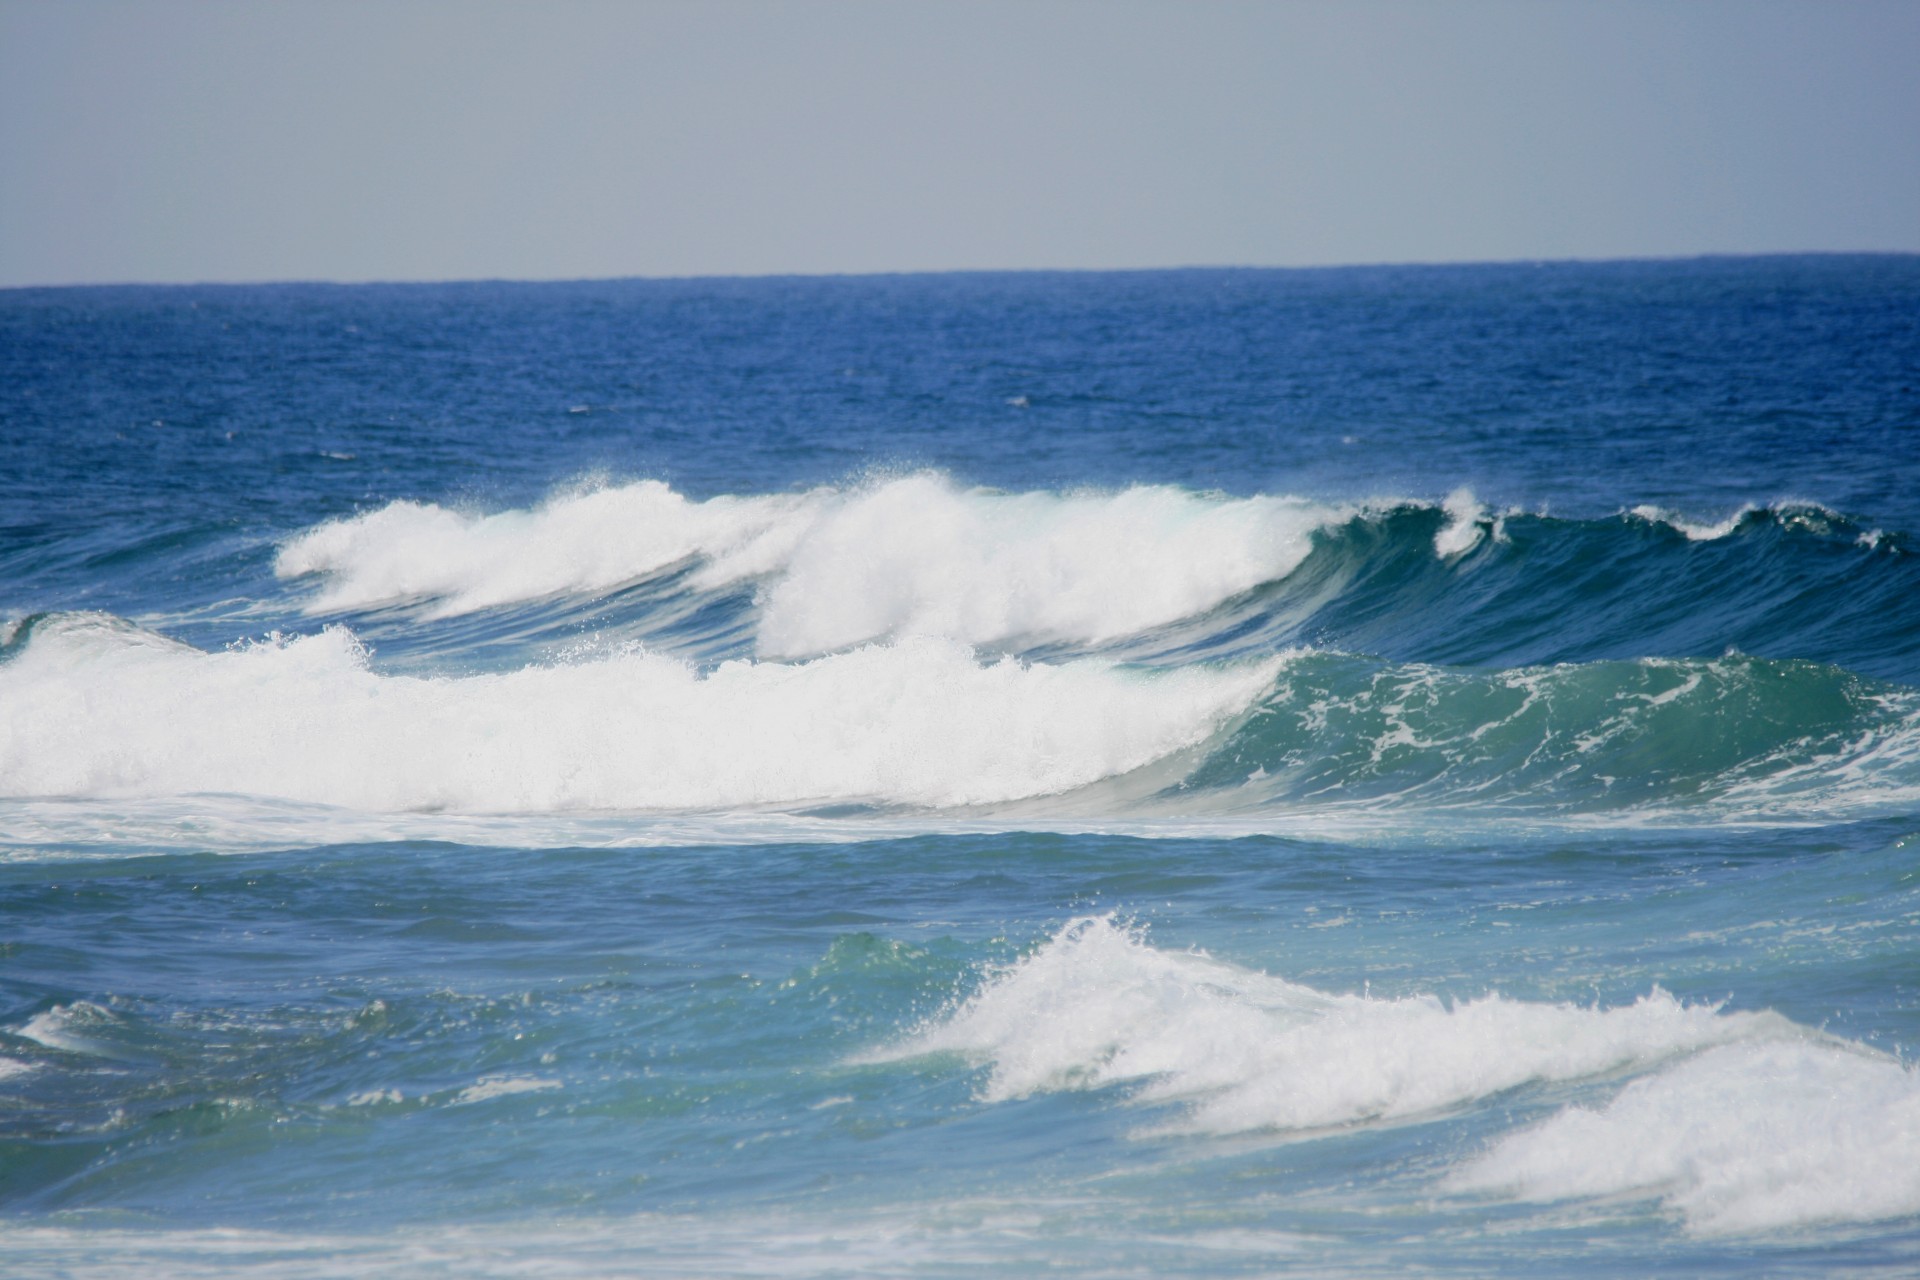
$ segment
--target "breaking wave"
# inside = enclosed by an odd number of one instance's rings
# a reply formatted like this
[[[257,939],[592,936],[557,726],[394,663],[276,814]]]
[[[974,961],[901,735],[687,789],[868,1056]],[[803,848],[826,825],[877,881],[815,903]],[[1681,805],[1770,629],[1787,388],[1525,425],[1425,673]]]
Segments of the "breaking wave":
[[[529,621],[558,639],[581,629],[607,630],[683,656],[800,658],[888,639],[931,636],[1037,656],[1103,653],[1165,664],[1309,646],[1414,660],[1514,666],[1644,656],[1707,657],[1733,650],[1830,662],[1887,678],[1920,681],[1920,564],[1900,538],[1807,503],[1748,508],[1714,524],[1644,507],[1595,521],[1491,509],[1463,489],[1437,504],[1397,500],[1335,505],[1288,497],[1235,498],[1160,485],[1101,491],[1003,493],[962,487],[935,473],[920,473],[841,488],[694,501],[655,481],[561,492],[535,508],[480,515],[409,501],[317,526],[283,543],[273,565],[280,578],[318,584],[299,598],[306,615],[353,615],[356,627],[406,645],[424,622],[451,644],[492,629],[523,639]]]
[[[63,615],[29,627],[0,673],[0,795],[118,797],[235,792],[375,810],[542,811],[561,809],[713,809],[818,803],[968,805],[1060,792],[1135,769],[1203,740],[1268,686],[1275,663],[1154,673],[1095,660],[1058,665],[982,660],[952,641],[920,640],[863,648],[799,664],[729,662],[703,673],[679,659],[631,650],[496,675],[419,677],[376,674],[362,645],[344,628],[208,654],[99,615]]]
[[[1049,814],[1151,817],[1475,809],[1543,816],[1669,815],[1764,820],[1849,816],[1911,804],[1920,794],[1920,692],[1815,663],[1745,658],[1608,662],[1487,672],[1307,651],[1160,667],[1095,656],[1046,661],[986,656],[948,639],[910,638],[796,662],[734,660],[707,667],[633,646],[583,647],[570,658],[491,674],[419,676],[382,672],[344,626],[207,653],[106,615],[64,614],[28,620],[0,651],[0,797],[137,798],[227,792],[379,812],[725,811],[815,806],[944,809],[1049,803]]]
[[[1684,1003],[1657,989],[1630,1004],[1609,1008],[1512,1000],[1496,994],[1450,1003],[1428,996],[1392,998],[1327,993],[1195,953],[1161,950],[1107,916],[1072,920],[1023,959],[996,973],[950,1013],[868,1059],[881,1062],[952,1052],[984,1068],[979,1098],[989,1103],[1054,1091],[1120,1087],[1164,1116],[1142,1132],[1228,1135],[1262,1131],[1310,1137],[1382,1123],[1416,1122],[1479,1106],[1528,1086],[1561,1085],[1607,1089],[1622,1073],[1634,1078],[1598,1109],[1575,1105],[1459,1161],[1442,1181],[1447,1191],[1546,1200],[1630,1196],[1658,1199],[1701,1233],[1762,1230],[1814,1222],[1892,1218],[1920,1212],[1920,1174],[1910,1157],[1920,1136],[1920,1076],[1887,1057],[1806,1029],[1776,1014],[1735,1012]]]
[[[850,489],[692,502],[656,481],[565,493],[530,511],[469,515],[408,501],[319,526],[285,544],[274,563],[283,578],[323,575],[324,587],[305,607],[315,614],[424,600],[428,618],[441,617],[562,593],[605,591],[693,563],[688,585],[697,592],[764,578],[757,646],[766,657],[803,656],[888,637],[938,635],[974,644],[1022,639],[1101,642],[1204,612],[1235,594],[1289,574],[1311,551],[1311,533],[1337,513],[1296,499],[1215,499],[1168,487],[1139,486],[1112,494],[1008,494],[962,489],[936,474],[918,474]]]

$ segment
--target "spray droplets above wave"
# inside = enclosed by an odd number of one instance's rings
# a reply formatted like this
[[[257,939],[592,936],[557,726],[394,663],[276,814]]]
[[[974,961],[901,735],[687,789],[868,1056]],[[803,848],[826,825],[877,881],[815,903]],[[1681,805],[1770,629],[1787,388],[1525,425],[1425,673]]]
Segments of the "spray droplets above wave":
[[[1920,1076],[1892,1059],[1796,1025],[1775,1013],[1730,1012],[1680,1001],[1657,989],[1628,1005],[1608,1008],[1514,1000],[1495,994],[1449,1004],[1431,996],[1392,998],[1328,993],[1196,953],[1161,950],[1107,916],[1072,920],[1023,959],[995,973],[947,1015],[864,1060],[878,1063],[952,1052],[986,1069],[978,1094],[984,1104],[1060,1090],[1124,1087],[1133,1103],[1172,1109],[1140,1134],[1231,1135],[1262,1131],[1315,1138],[1380,1123],[1417,1122],[1487,1105],[1531,1085],[1607,1090],[1622,1072],[1637,1076],[1598,1110],[1572,1106],[1457,1163],[1440,1184],[1448,1193],[1546,1200],[1625,1196],[1662,1199],[1699,1233],[1763,1230],[1813,1222],[1894,1218],[1920,1211],[1920,1174],[1910,1156],[1920,1136]]]

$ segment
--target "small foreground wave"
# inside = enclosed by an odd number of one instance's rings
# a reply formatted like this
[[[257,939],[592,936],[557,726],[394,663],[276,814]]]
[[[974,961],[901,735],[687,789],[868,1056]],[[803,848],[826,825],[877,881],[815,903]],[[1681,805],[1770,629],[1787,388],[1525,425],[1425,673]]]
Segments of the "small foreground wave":
[[[1605,1083],[1622,1072],[1637,1076],[1599,1111],[1573,1106],[1455,1166],[1441,1183],[1448,1192],[1547,1200],[1628,1195],[1659,1199],[1699,1234],[1760,1231],[1820,1222],[1877,1220],[1920,1214],[1920,1173],[1910,1156],[1920,1138],[1920,1075],[1889,1058],[1796,1025],[1778,1015],[1685,1004],[1657,989],[1630,1005],[1608,1008],[1517,1001],[1494,995],[1448,1004],[1430,996],[1392,999],[1326,993],[1194,953],[1159,950],[1108,916],[1072,920],[1025,958],[998,972],[952,1012],[866,1061],[956,1053],[987,1068],[979,1097],[990,1103],[1051,1091],[1127,1086],[1134,1102],[1176,1107],[1176,1117],[1144,1132],[1226,1136],[1264,1130],[1310,1137],[1385,1122],[1414,1122],[1481,1105],[1524,1085]]]
[[[1659,990],[1630,1006],[1608,1011],[1510,1001],[1496,995],[1449,1006],[1434,998],[1395,999],[1334,995],[1191,953],[1159,950],[1109,916],[1074,919],[1030,955],[996,976],[946,1019],[924,1030],[885,1056],[956,1052],[989,1065],[982,1100],[1001,1101],[1042,1092],[1136,1083],[1138,1101],[1185,1103],[1171,1130],[1229,1135],[1266,1129],[1313,1132],[1372,1122],[1435,1115],[1532,1081],[1573,1080],[1660,1061],[1681,1052],[1748,1036],[1787,1034],[1791,1025],[1774,1015],[1722,1014],[1705,1006],[1686,1006]]]

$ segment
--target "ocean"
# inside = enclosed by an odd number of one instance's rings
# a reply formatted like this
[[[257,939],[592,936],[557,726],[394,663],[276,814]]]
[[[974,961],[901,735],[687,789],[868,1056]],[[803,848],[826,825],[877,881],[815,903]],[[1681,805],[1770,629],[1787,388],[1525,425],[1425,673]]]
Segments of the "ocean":
[[[8,1276],[1639,1276],[1920,1274],[1920,257],[1814,256],[1463,266],[516,283],[15,289],[0,297],[0,1266]]]

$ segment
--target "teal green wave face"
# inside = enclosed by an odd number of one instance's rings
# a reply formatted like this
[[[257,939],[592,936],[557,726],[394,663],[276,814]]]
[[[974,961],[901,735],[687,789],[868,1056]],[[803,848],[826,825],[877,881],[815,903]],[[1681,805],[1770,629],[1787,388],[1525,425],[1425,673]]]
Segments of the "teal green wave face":
[[[1548,813],[1667,812],[1755,818],[1902,810],[1920,784],[1920,697],[1911,689],[1814,663],[1731,656],[1713,660],[1652,659],[1488,671],[1393,664],[1346,656],[1312,654],[1293,659],[1246,722],[1185,780],[1184,787],[1255,795],[1262,803],[1512,808]]]

